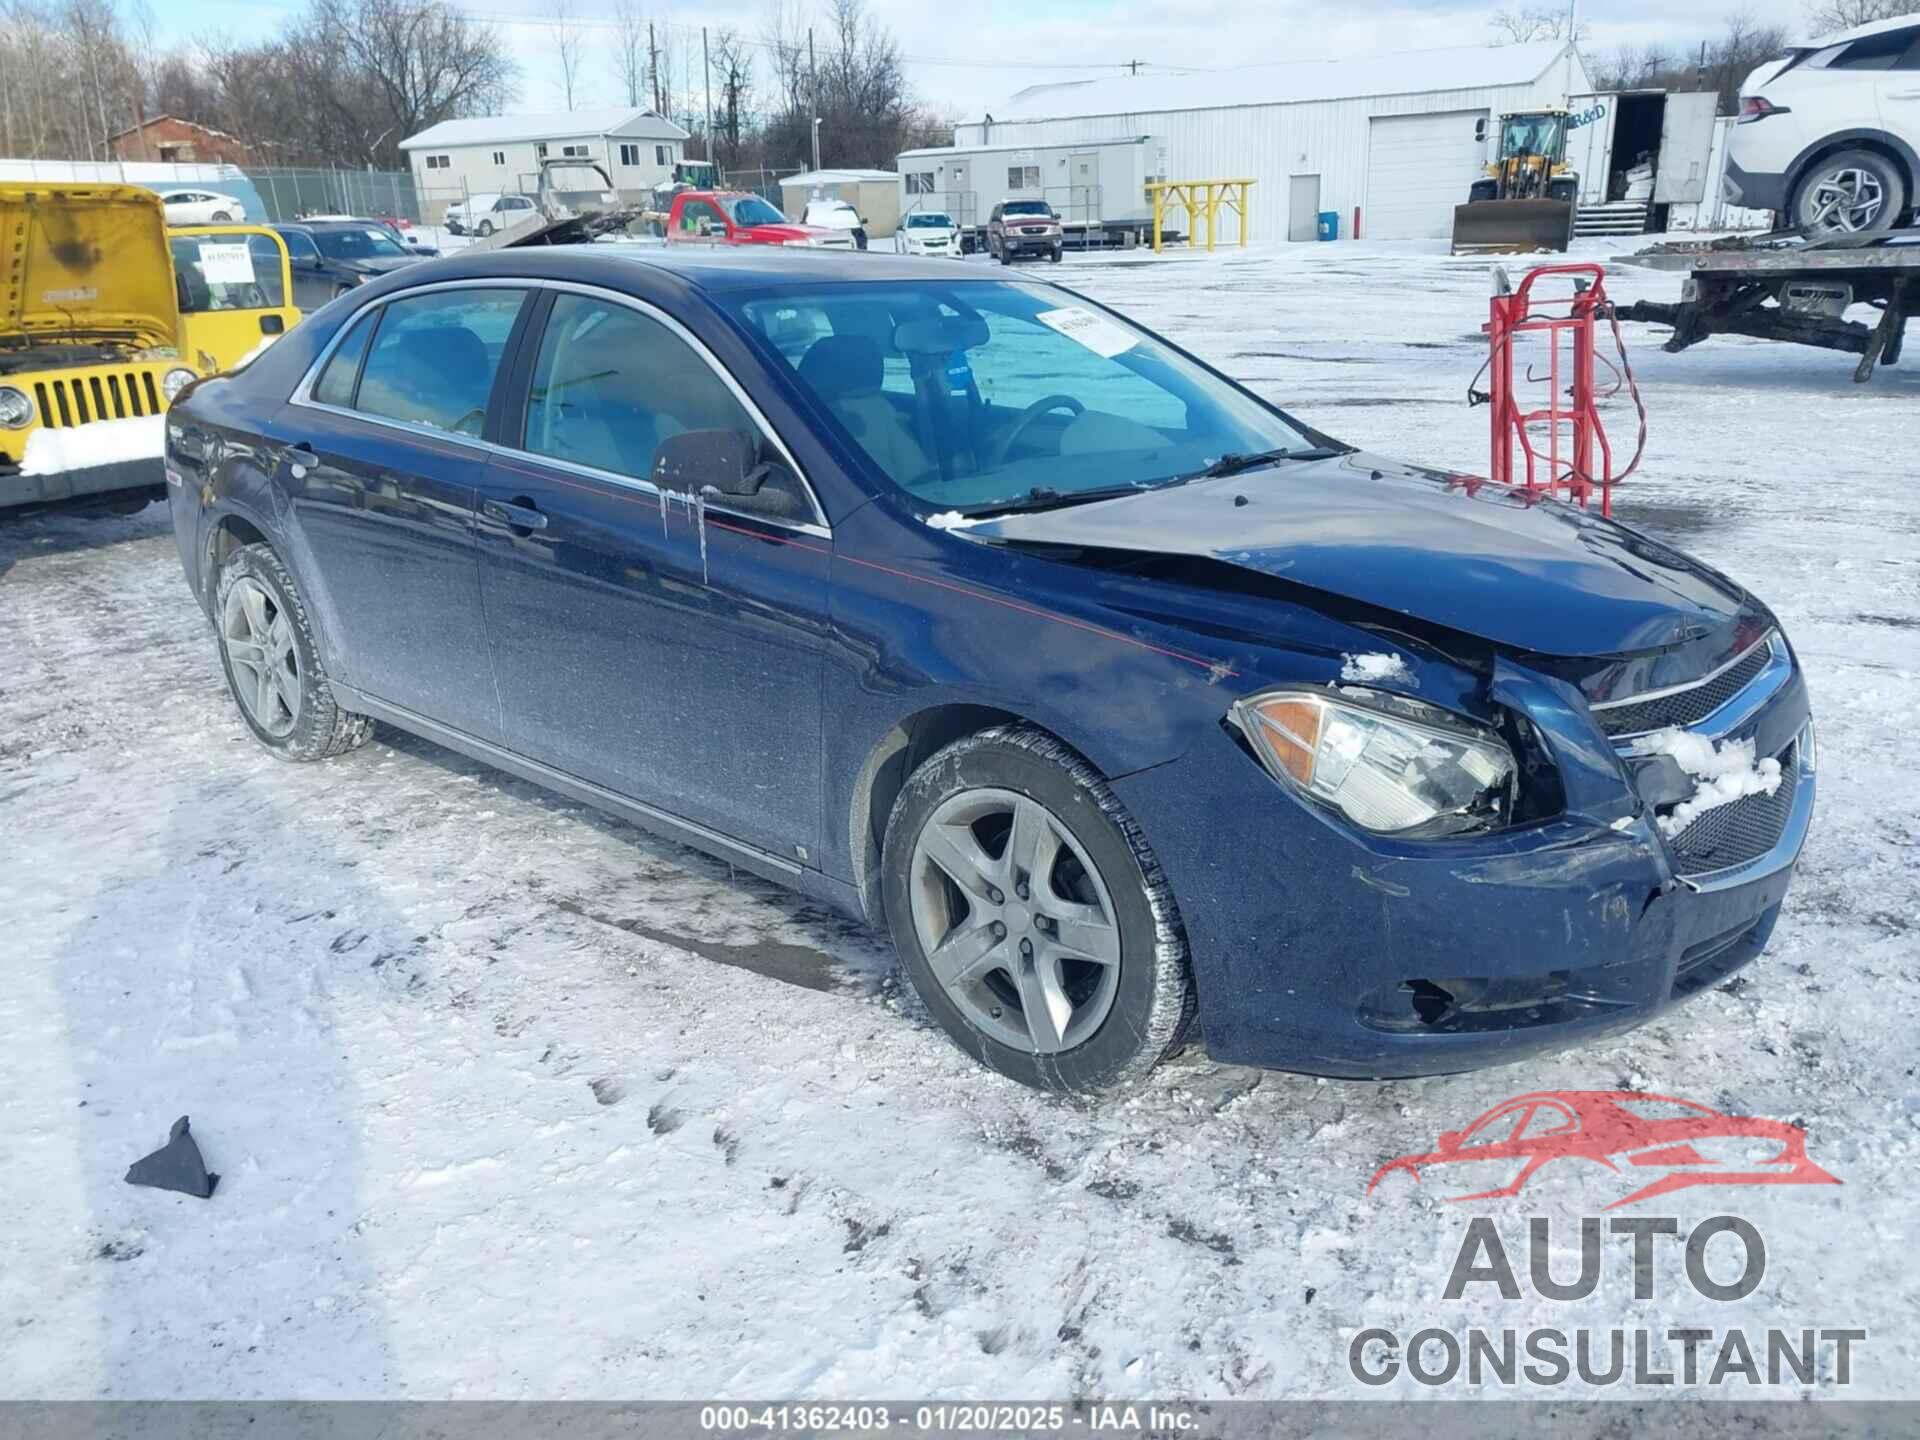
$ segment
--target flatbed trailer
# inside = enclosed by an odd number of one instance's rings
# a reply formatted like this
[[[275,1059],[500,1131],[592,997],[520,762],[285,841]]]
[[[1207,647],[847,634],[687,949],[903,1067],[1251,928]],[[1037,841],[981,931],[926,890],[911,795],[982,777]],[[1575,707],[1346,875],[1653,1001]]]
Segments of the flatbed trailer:
[[[1894,365],[1901,356],[1908,321],[1920,308],[1920,232],[1908,230],[1870,237],[1852,236],[1813,240],[1794,232],[1707,242],[1669,244],[1615,259],[1621,264],[1688,275],[1678,304],[1643,301],[1619,308],[1618,319],[1668,325],[1674,332],[1662,348],[1679,352],[1715,334],[1728,333],[1808,345],[1860,356],[1853,379],[1864,384],[1878,365]],[[1848,306],[1865,303],[1880,309],[1880,319],[1871,325],[1843,318]]]

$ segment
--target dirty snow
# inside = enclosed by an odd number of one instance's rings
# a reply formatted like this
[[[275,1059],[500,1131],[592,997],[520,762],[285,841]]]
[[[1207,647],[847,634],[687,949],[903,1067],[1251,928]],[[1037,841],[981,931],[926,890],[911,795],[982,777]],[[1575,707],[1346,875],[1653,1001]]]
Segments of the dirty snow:
[[[1755,761],[1755,743],[1750,739],[1730,739],[1716,743],[1700,735],[1670,727],[1640,741],[1635,750],[1641,754],[1671,756],[1685,774],[1699,782],[1690,796],[1657,821],[1661,832],[1668,837],[1677,836],[1703,814],[1752,794],[1773,795],[1782,780],[1779,760],[1769,757]]]
[[[1365,1392],[1347,1374],[1346,1347],[1361,1327],[1864,1326],[1852,1394],[1920,1397],[1912,1178],[1920,1141],[1913,1035],[1920,1029],[1920,781],[1910,717],[1920,709],[1920,524],[1910,474],[1920,366],[1853,386],[1847,357],[1732,340],[1669,356],[1638,326],[1628,332],[1653,425],[1645,472],[1619,494],[1621,517],[1756,585],[1795,642],[1821,723],[1821,797],[1808,849],[1769,952],[1740,976],[1632,1033],[1477,1074],[1378,1084],[1319,1081],[1180,1058],[1129,1099],[1082,1107],[1001,1082],[949,1045],[896,979],[884,939],[795,896],[395,731],[335,763],[290,767],[264,756],[237,719],[159,506],[129,519],[0,519],[0,1088],[8,1113],[0,1189],[0,1394],[11,1396],[269,1396],[1132,1395],[1331,1397],[1429,1394],[1409,1382]],[[1487,266],[1420,245],[1324,244],[1157,262],[1137,252],[1046,269],[1172,336],[1341,439],[1441,466],[1484,470],[1485,414],[1460,402],[1481,353]],[[1629,1253],[1609,1236],[1602,1288],[1585,1302],[1441,1298],[1470,1216],[1495,1217],[1523,1275],[1526,1216],[1552,1220],[1556,1275],[1578,1270],[1577,1220],[1623,1193],[1600,1167],[1548,1167],[1516,1204],[1451,1205],[1440,1175],[1364,1189],[1375,1170],[1522,1091],[1626,1087],[1684,1096],[1731,1112],[1802,1121],[1809,1152],[1842,1186],[1687,1191],[1641,1209],[1694,1222],[1730,1210],[1764,1233],[1767,1279],[1743,1301],[1703,1303],[1663,1248],[1653,1300],[1633,1300]],[[222,1183],[211,1202],[127,1187],[120,1179],[183,1113]],[[1622,273],[1608,282],[1621,299],[1676,297],[1679,277]]]
[[[39,475],[162,457],[164,441],[163,417],[153,416],[100,421],[67,429],[41,427],[30,433],[19,470],[25,475]]]
[[[1404,657],[1395,653],[1366,653],[1362,654],[1343,654],[1343,665],[1340,677],[1342,681],[1367,684],[1407,678],[1408,670]]]

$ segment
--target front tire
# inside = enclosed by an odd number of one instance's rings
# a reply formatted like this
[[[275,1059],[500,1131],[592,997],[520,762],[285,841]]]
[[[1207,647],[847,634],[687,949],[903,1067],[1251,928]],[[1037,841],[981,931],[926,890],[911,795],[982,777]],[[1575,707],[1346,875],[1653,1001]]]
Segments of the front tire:
[[[1855,149],[1828,156],[1811,167],[1795,188],[1791,214],[1794,226],[1813,234],[1872,234],[1889,230],[1906,207],[1908,196],[1904,177],[1893,162],[1877,152]]]
[[[891,813],[884,850],[883,892],[889,926],[907,974],[929,1011],[959,1047],[1006,1076],[1038,1089],[1093,1094],[1135,1084],[1178,1044],[1195,1008],[1183,929],[1170,889],[1140,828],[1094,768],[1061,741],[1030,727],[1009,724],[957,741],[932,756],[908,779]]]
[[[372,719],[345,711],[335,703],[294,578],[268,545],[254,544],[235,549],[223,565],[216,590],[215,621],[223,669],[242,718],[263,746],[280,758],[291,761],[314,761],[344,753],[366,743],[373,731]]]
[[[479,224],[476,231],[477,235],[481,238],[488,238],[493,234],[494,228],[491,220],[482,220]]]

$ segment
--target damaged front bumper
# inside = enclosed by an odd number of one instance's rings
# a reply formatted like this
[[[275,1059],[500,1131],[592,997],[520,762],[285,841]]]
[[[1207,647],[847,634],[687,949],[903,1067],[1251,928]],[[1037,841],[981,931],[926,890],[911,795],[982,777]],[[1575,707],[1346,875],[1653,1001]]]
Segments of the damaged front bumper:
[[[1361,1079],[1449,1073],[1515,1060],[1626,1029],[1724,979],[1761,952],[1771,933],[1811,821],[1815,782],[1811,720],[1799,677],[1779,691],[1755,725],[1762,742],[1798,747],[1783,828],[1766,851],[1716,873],[1684,876],[1626,768],[1563,686],[1504,666],[1495,696],[1526,711],[1547,739],[1567,787],[1567,811],[1554,820],[1481,836],[1411,843],[1364,833],[1266,782],[1227,733],[1209,737],[1177,761],[1118,780],[1113,787],[1155,841],[1185,922],[1209,1053],[1221,1061]]]

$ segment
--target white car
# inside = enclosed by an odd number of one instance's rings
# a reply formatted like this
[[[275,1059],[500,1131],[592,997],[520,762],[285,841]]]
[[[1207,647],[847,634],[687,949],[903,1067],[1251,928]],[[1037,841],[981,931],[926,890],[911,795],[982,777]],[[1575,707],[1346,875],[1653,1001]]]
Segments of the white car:
[[[843,200],[816,198],[808,201],[804,209],[801,223],[816,228],[848,232],[852,237],[856,248],[863,250],[868,246],[864,220],[850,203]]]
[[[1730,147],[1724,190],[1735,204],[1779,212],[1788,226],[1816,232],[1870,233],[1893,228],[1914,205],[1920,174],[1920,13],[1861,25],[1796,47],[1753,72],[1742,87],[1741,108]]]
[[[444,223],[454,235],[474,234],[483,237],[528,219],[535,213],[534,203],[528,196],[517,194],[484,193],[469,196],[467,200],[450,205],[445,212]]]
[[[197,189],[181,189],[161,193],[166,224],[174,226],[244,222],[248,217],[244,202],[230,195]]]
[[[933,256],[959,256],[961,251],[958,229],[948,214],[931,211],[914,211],[902,218],[899,248],[902,253]]]

